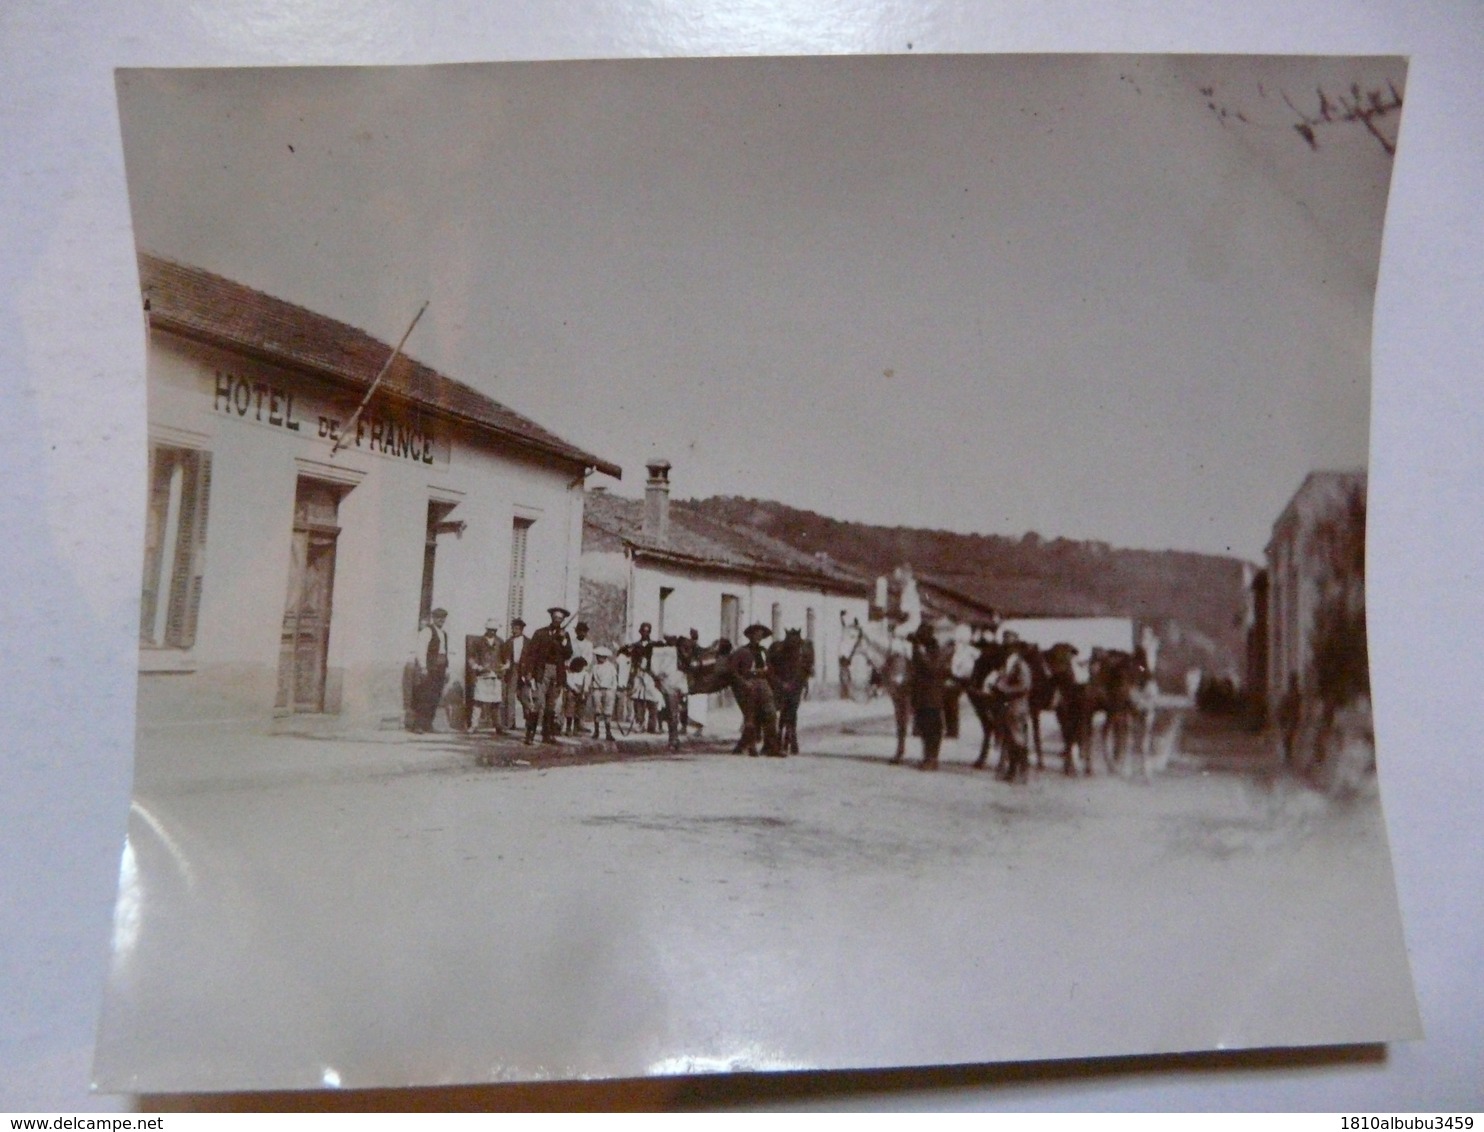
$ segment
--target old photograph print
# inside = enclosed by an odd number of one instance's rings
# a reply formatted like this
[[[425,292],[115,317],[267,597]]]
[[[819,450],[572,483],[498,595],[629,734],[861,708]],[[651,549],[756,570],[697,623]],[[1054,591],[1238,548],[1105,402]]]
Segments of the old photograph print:
[[[135,782],[95,1070],[97,1088],[141,1092],[360,1087],[946,1064],[1389,1041],[1420,1034],[1376,780],[1364,601],[1371,329],[1388,184],[1401,159],[1406,61],[1371,57],[903,56],[533,63],[370,69],[126,70],[116,80],[138,258],[148,417]]]

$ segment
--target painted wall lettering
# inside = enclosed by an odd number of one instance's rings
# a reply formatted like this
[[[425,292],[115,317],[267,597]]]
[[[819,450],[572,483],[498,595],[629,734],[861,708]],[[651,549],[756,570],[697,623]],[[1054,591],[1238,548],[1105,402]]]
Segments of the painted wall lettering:
[[[356,421],[354,438],[345,443],[386,455],[430,465],[434,463],[435,440],[432,434],[394,418],[363,416]],[[338,419],[319,416],[319,436],[337,442],[341,439],[342,422]]]
[[[294,394],[268,383],[250,381],[232,374],[216,371],[213,410],[298,432],[302,423],[294,418]]]
[[[295,407],[294,394],[271,383],[252,380],[216,370],[213,398],[213,411],[267,425],[298,432],[302,422],[294,417]],[[347,435],[344,444],[390,457],[431,465],[435,463],[436,438],[433,433],[394,414],[366,412],[355,421],[353,436]],[[318,437],[340,443],[345,422],[338,418],[317,415]]]

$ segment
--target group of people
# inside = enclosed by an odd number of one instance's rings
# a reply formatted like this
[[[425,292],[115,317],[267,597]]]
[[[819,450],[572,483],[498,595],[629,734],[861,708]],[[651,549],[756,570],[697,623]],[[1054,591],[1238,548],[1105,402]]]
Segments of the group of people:
[[[1035,679],[1025,646],[1014,631],[1006,631],[999,642],[992,640],[990,626],[975,627],[976,636],[964,647],[940,645],[932,625],[924,620],[907,638],[911,650],[905,676],[905,692],[911,707],[913,729],[922,742],[922,769],[937,770],[943,738],[957,738],[959,698],[966,695],[980,720],[983,736],[975,767],[985,767],[993,741],[1000,744],[999,774],[1007,782],[1024,782],[1029,774],[1029,758],[1032,742],[1032,695]],[[901,762],[904,755],[899,751],[892,761]]]
[[[733,752],[778,757],[798,752],[798,708],[814,666],[813,646],[796,629],[768,645],[771,628],[753,623],[741,632],[745,642],[734,650],[727,640],[703,650],[695,629],[685,638],[655,639],[650,623],[640,624],[636,640],[616,649],[594,643],[586,621],[566,629],[574,614],[562,606],[551,606],[548,623],[526,637],[523,619],[513,619],[509,637],[501,637],[497,621],[486,622],[484,635],[465,640],[465,682],[470,730],[500,733],[523,726],[525,743],[558,743],[558,736],[584,734],[590,719],[593,737],[613,740],[613,723],[620,713],[639,730],[656,734],[667,723],[673,747],[679,735],[705,729],[707,693],[731,689],[742,715],[742,729]],[[890,635],[899,649],[892,695],[898,706],[898,750],[892,762],[904,761],[905,712],[922,745],[922,769],[937,770],[943,740],[958,738],[960,701],[966,698],[981,723],[982,741],[975,767],[985,767],[992,747],[999,746],[998,774],[1009,783],[1028,779],[1032,746],[1040,747],[1035,725],[1039,712],[1058,702],[1057,680],[1039,651],[1008,630],[996,639],[996,625],[977,625],[953,642],[941,643],[931,623],[924,621],[905,636]],[[422,630],[417,651],[409,728],[429,732],[448,683],[449,651],[445,609],[433,609]],[[1071,744],[1082,731],[1057,708],[1070,772]],[[849,694],[850,655],[842,644],[840,659],[841,694]],[[1140,648],[1135,654],[1144,681],[1151,670]],[[859,626],[843,640],[865,641]],[[662,669],[656,662],[660,649],[671,650]]]
[[[585,620],[568,629],[573,613],[561,605],[548,608],[549,622],[527,637],[523,618],[512,619],[509,636],[502,636],[498,620],[487,620],[483,635],[466,638],[464,687],[469,730],[502,734],[523,729],[526,745],[535,744],[538,730],[543,743],[556,744],[559,735],[584,734],[590,717],[593,737],[612,740],[614,719],[632,719],[639,729],[657,733],[665,719],[666,703],[653,672],[654,641],[650,624],[640,625],[636,641],[616,649],[594,643]],[[430,731],[449,684],[450,647],[446,628],[447,610],[436,607],[424,621],[414,657],[408,729],[416,734]],[[705,696],[694,696],[682,705],[683,727],[700,731],[705,725]],[[698,633],[693,628],[690,641],[698,649]]]
[[[1038,768],[1043,766],[1040,732],[1041,713],[1054,711],[1061,737],[1064,773],[1073,775],[1079,760],[1085,774],[1093,774],[1093,750],[1100,749],[1107,769],[1127,773],[1125,755],[1136,757],[1145,780],[1151,778],[1154,736],[1164,698],[1154,677],[1158,640],[1147,628],[1142,642],[1129,651],[1095,646],[1084,659],[1076,647],[1063,641],[1045,650],[1008,629],[996,639],[994,625],[960,626],[953,641],[944,644],[926,621],[904,637],[891,636],[904,649],[896,654],[892,693],[897,705],[898,747],[893,762],[904,761],[907,726],[922,740],[922,769],[936,770],[943,738],[958,738],[959,702],[966,698],[978,718],[983,736],[975,768],[985,768],[992,746],[1000,748],[996,771],[1008,783],[1027,781],[1033,747]],[[1193,704],[1200,673],[1194,668],[1187,676],[1187,702]],[[1171,732],[1178,736],[1178,716]]]
[[[523,722],[526,744],[533,744],[539,727],[544,742],[555,743],[557,734],[575,718],[589,688],[604,681],[600,654],[609,652],[593,646],[586,623],[579,622],[571,634],[566,627],[573,614],[562,606],[548,608],[549,623],[526,635],[524,619],[514,618],[509,637],[501,637],[497,620],[487,620],[483,635],[465,640],[465,683],[470,729],[504,732]],[[450,651],[446,628],[447,610],[433,609],[421,629],[414,664],[410,731],[428,732],[447,689]]]

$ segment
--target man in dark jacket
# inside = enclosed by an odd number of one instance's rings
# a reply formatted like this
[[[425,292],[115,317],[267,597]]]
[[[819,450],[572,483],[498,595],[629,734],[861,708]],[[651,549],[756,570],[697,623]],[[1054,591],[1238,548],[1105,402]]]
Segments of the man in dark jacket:
[[[553,606],[548,610],[551,622],[534,633],[523,651],[520,664],[521,680],[528,692],[525,744],[533,745],[538,716],[541,726],[543,743],[557,744],[558,716],[566,686],[566,666],[573,653],[572,641],[564,626],[572,614],[562,606]]]
[[[414,658],[414,677],[411,731],[419,734],[434,730],[434,718],[441,702],[449,666],[449,652],[448,635],[444,627],[447,616],[446,609],[438,608],[432,611],[420,630],[418,648]]]
[[[733,753],[758,754],[757,745],[761,737],[764,756],[782,757],[777,708],[773,690],[767,678],[767,651],[761,641],[771,635],[771,630],[762,624],[752,624],[743,631],[747,644],[733,652],[727,659],[731,687],[743,717],[742,731]]]
[[[912,647],[908,680],[916,730],[922,741],[923,754],[921,770],[938,770],[939,754],[944,733],[944,709],[947,669],[931,625],[924,621],[911,636]]]

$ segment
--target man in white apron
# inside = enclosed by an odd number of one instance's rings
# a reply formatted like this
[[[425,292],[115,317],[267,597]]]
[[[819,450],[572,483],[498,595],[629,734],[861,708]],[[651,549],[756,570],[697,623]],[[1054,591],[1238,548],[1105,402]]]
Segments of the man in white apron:
[[[491,619],[486,622],[484,636],[470,639],[466,661],[473,678],[473,690],[474,718],[471,722],[471,730],[503,731],[501,712],[503,697],[503,683],[501,678],[503,641],[498,632],[498,621]]]

